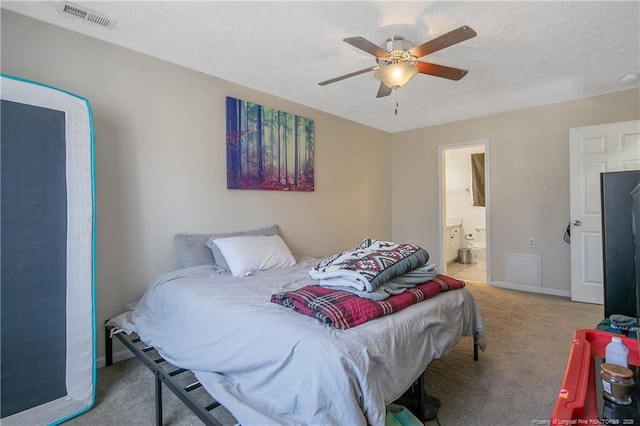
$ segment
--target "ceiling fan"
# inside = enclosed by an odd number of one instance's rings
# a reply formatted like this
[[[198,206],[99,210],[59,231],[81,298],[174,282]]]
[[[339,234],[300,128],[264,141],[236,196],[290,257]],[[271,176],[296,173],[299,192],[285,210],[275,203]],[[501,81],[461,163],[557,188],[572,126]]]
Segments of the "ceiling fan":
[[[401,36],[395,36],[386,40],[386,50],[360,36],[345,38],[343,41],[376,57],[377,65],[350,73],[318,83],[323,86],[368,72],[375,71],[374,75],[381,83],[377,94],[377,98],[388,96],[395,89],[402,87],[414,76],[419,73],[455,80],[459,80],[466,75],[469,71],[421,61],[419,58],[474,37],[478,34],[471,28],[463,26],[415,47]]]

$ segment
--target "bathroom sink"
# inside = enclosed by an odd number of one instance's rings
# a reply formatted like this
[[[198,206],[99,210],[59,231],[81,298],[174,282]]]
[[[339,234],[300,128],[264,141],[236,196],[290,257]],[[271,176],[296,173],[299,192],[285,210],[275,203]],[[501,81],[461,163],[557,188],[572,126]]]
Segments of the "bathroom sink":
[[[462,224],[462,219],[458,218],[447,218],[446,221],[446,226],[447,228],[452,227],[461,226]]]

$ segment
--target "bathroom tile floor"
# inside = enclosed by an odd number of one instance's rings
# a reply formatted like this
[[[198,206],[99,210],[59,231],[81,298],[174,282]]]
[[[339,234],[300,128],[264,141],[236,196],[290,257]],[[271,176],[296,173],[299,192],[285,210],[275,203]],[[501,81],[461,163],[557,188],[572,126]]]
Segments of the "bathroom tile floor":
[[[446,275],[463,280],[469,280],[482,282],[486,282],[486,270],[481,270],[476,263],[468,264],[463,264],[456,262],[452,262],[447,265],[447,270]]]

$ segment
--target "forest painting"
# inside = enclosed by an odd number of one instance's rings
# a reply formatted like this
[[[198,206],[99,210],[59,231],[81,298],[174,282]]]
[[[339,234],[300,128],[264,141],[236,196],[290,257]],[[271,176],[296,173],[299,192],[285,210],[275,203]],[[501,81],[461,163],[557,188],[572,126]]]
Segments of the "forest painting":
[[[314,144],[314,123],[312,119],[229,97],[226,97],[226,141],[227,163],[227,189],[238,189],[280,190],[291,191],[314,191],[314,164],[313,160]]]

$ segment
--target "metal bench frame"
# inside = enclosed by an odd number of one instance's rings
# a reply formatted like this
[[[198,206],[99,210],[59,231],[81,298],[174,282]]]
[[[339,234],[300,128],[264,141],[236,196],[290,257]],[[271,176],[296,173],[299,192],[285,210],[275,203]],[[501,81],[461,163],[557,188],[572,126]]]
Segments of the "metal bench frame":
[[[141,361],[154,373],[155,381],[156,426],[163,426],[162,389],[164,383],[206,426],[224,426],[211,414],[212,410],[222,405],[212,398],[210,403],[205,406],[194,398],[191,392],[203,386],[197,380],[185,387],[177,383],[173,378],[183,374],[192,374],[189,370],[175,367],[163,359],[154,348],[146,345],[136,334],[117,333],[113,334]],[[110,327],[105,326],[106,366],[111,366],[113,362],[113,345]]]
[[[175,382],[174,377],[187,373],[193,375],[189,370],[175,367],[162,358],[153,347],[148,346],[134,333],[128,335],[122,332],[113,334],[140,360],[151,370],[155,377],[156,426],[162,426],[163,422],[162,393],[162,384],[166,385],[206,426],[224,426],[211,414],[212,410],[222,405],[210,396],[211,403],[204,405],[198,401],[190,393],[201,387],[201,383],[197,380],[185,387]],[[412,400],[418,402],[411,407],[413,414],[425,423],[424,374],[420,376],[405,393]],[[106,366],[111,366],[113,362],[113,340],[111,336],[111,327],[105,326],[105,336]],[[474,342],[474,361],[478,361],[478,344]]]

